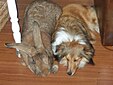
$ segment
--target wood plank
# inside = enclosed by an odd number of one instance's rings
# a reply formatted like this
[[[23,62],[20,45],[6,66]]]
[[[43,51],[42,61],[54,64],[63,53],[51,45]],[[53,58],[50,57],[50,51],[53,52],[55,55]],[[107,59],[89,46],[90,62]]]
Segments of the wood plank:
[[[97,38],[98,36],[95,46],[94,44],[95,52],[96,52],[94,58],[95,66],[90,65],[86,65],[86,67],[77,71],[76,75],[72,76],[68,76],[66,73],[66,67],[63,67],[61,64],[58,73],[54,74],[50,74],[49,76],[45,77],[39,77],[33,74],[29,69],[24,66],[20,64],[20,60],[16,55],[15,49],[9,49],[4,46],[4,43],[9,42],[14,42],[11,29],[11,24],[9,21],[4,28],[0,33],[0,85],[108,85],[112,85],[113,81],[113,52],[108,50],[101,45],[100,37],[98,35]],[[17,0],[19,5],[20,6],[25,6],[24,7],[32,0]],[[21,19],[20,20],[20,25],[22,25],[22,23],[24,8],[22,7],[19,8],[19,14]],[[88,2],[89,4],[89,0],[84,0],[81,2]],[[63,0],[59,0],[59,2],[62,4],[63,4]],[[75,2],[78,2],[78,0],[75,0]],[[58,0],[54,0],[57,1],[58,1]],[[70,0],[69,2],[71,2]]]

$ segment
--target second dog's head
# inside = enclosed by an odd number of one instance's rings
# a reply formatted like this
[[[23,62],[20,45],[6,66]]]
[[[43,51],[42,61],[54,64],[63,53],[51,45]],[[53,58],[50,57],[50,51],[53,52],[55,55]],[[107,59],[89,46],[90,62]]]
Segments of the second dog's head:
[[[88,63],[94,64],[92,60],[93,54],[94,54],[94,50],[91,50],[94,48],[89,48],[85,45],[78,44],[77,42],[73,41],[71,42],[67,42],[63,43],[58,46],[57,45],[57,50],[56,50],[59,57],[61,57],[60,64],[64,64],[62,65],[67,66],[67,74],[70,75],[74,75],[74,74],[78,68],[83,68],[87,62]]]

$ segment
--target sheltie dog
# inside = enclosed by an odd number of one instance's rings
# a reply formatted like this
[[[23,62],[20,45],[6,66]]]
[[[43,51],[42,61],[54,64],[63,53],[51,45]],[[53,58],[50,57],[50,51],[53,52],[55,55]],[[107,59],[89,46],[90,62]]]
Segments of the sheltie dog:
[[[67,74],[70,75],[74,75],[74,74],[78,68],[82,68],[88,63],[90,63],[94,65],[94,63],[92,59],[94,55],[94,49],[92,45],[95,41],[96,40],[96,36],[99,32],[98,20],[97,19],[96,13],[93,7],[81,6],[83,5],[75,4],[69,4],[63,8],[63,12],[57,23],[56,27],[56,31],[53,34],[52,41],[52,49],[54,54],[59,61],[59,63],[65,65],[63,66],[67,66]]]

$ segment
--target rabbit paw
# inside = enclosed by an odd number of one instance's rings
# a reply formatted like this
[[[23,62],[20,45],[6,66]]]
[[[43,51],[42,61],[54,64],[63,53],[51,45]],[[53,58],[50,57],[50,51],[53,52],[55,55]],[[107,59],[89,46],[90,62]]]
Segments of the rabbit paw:
[[[21,58],[21,55],[19,50],[17,48],[16,52],[16,56],[17,54],[18,58]]]
[[[56,73],[57,72],[59,67],[57,66],[59,65],[53,65],[52,69],[52,73]]]
[[[22,59],[20,63],[24,66],[27,66],[25,62],[24,62]]]

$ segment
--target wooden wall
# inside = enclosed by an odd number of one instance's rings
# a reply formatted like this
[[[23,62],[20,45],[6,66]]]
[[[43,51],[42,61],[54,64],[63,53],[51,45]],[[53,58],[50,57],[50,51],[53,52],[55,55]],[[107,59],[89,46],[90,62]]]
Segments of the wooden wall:
[[[95,5],[96,7],[99,20],[100,28],[101,36],[101,40],[103,45],[113,45],[113,0],[95,0]]]

